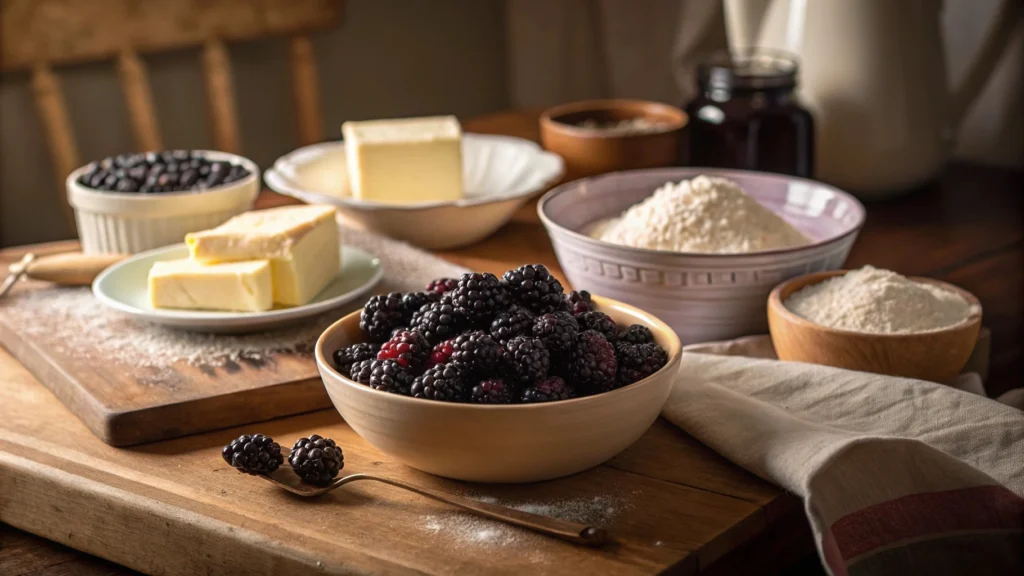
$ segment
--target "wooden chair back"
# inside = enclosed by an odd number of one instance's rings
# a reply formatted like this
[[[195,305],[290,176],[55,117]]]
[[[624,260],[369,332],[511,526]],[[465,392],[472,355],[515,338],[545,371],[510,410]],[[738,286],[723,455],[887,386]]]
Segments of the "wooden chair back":
[[[207,97],[212,139],[217,149],[240,153],[241,147],[227,43],[276,36],[289,37],[291,80],[299,143],[306,144],[322,140],[320,102],[315,55],[308,33],[340,24],[343,0],[0,0],[0,71],[30,70],[33,94],[53,160],[60,196],[63,200],[64,178],[81,163],[56,67],[100,61],[115,62],[132,127],[136,148],[140,151],[164,149],[143,55],[194,47],[201,47],[201,66]],[[73,220],[66,200],[61,201],[69,219]]]

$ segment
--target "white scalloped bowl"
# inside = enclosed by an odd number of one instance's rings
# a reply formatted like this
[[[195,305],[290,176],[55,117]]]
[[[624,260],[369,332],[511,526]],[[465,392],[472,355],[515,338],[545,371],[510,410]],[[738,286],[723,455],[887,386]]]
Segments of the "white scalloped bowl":
[[[336,205],[342,219],[348,226],[380,233],[426,249],[449,249],[478,242],[504,225],[525,202],[557,181],[564,171],[561,156],[545,151],[531,141],[512,137],[466,133],[463,138],[463,177],[466,196],[455,202],[428,202],[402,206],[357,200],[350,193],[343,141],[316,144],[300,148],[280,158],[264,174],[265,183],[276,192],[310,203]]]
[[[773,287],[783,281],[806,273],[841,269],[865,220],[864,206],[851,195],[827,184],[795,177],[750,171],[707,168],[668,168],[618,172],[566,183],[550,191],[538,203],[538,214],[548,232],[561,267],[570,282],[597,294],[625,302],[658,316],[675,330],[683,344],[730,339],[746,335],[767,333],[767,298]],[[651,195],[661,184],[692,178],[702,174],[725,177],[737,183],[750,196],[811,238],[812,243],[794,248],[738,254],[698,254],[641,249],[595,240],[584,233],[592,223],[615,216]]]

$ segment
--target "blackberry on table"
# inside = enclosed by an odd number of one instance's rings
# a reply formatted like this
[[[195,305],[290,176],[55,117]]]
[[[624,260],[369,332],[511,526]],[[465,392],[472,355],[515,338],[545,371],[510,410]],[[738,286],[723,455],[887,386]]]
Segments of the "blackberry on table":
[[[540,264],[530,264],[509,271],[503,276],[503,280],[508,287],[510,294],[514,301],[538,314],[543,314],[556,311],[562,307],[563,289],[561,283],[549,273],[546,267]]]
[[[520,396],[520,401],[524,403],[536,403],[570,399],[575,397],[576,394],[572,387],[567,384],[564,379],[558,376],[549,376],[534,383],[534,385],[524,389]]]
[[[573,315],[578,315],[595,309],[592,301],[591,295],[587,290],[575,291],[575,290],[565,294],[563,301],[565,309]]]
[[[580,326],[571,315],[564,313],[555,313],[540,316],[535,319],[531,328],[532,336],[541,340],[545,346],[552,354],[559,355],[568,353],[573,347]]]
[[[336,477],[344,465],[343,452],[332,439],[325,438],[313,433],[309,438],[301,438],[294,445],[289,456],[289,463],[297,475],[305,482],[319,486],[326,486]]]
[[[618,366],[614,348],[602,334],[593,330],[585,330],[579,334],[566,367],[568,380],[587,394],[592,394],[609,391],[616,387],[616,377]]]
[[[452,341],[453,351],[451,361],[465,368],[470,374],[484,376],[496,373],[502,366],[506,359],[506,352],[504,347],[488,334],[482,330],[477,330],[460,335]]]
[[[371,360],[376,358],[381,346],[373,343],[358,343],[336,350],[332,356],[335,367],[339,372],[345,375],[349,374],[353,364],[366,360]]]
[[[427,361],[427,368],[429,368],[436,365],[445,364],[449,362],[454,352],[453,339],[449,339],[436,345],[432,350],[430,356]]]
[[[624,331],[619,334],[617,340],[623,342],[634,344],[645,344],[654,342],[654,337],[652,332],[646,326],[635,324],[630,326]]]
[[[548,375],[551,362],[550,352],[546,348],[540,339],[530,337],[520,336],[509,341],[507,345],[512,376],[518,383],[528,386]]]
[[[410,322],[410,328],[421,333],[432,343],[436,344],[457,335],[465,323],[464,317],[455,309],[450,298],[446,296],[439,301],[430,303],[420,308],[413,316]]]
[[[271,437],[260,434],[242,435],[223,447],[222,452],[223,459],[234,468],[242,472],[253,475],[268,474],[276,470],[284,462],[280,446]]]
[[[458,283],[458,279],[448,278],[440,278],[431,281],[425,288],[427,292],[432,292],[441,295],[455,289]]]
[[[390,339],[381,346],[376,359],[380,360],[391,359],[395,360],[403,367],[415,370],[422,368],[429,358],[432,348],[428,340],[419,332],[408,330],[397,330]]]
[[[453,402],[464,402],[467,398],[467,380],[468,376],[463,368],[453,363],[432,366],[423,374],[417,377],[413,382],[411,389],[411,395],[417,398]]]
[[[482,404],[511,404],[514,400],[514,386],[501,378],[490,378],[481,381],[473,387],[470,393],[469,399],[471,403]]]
[[[516,336],[529,335],[535,317],[532,312],[524,308],[516,307],[509,311],[499,312],[491,323],[490,328],[490,333],[497,341],[503,345]]]
[[[383,391],[397,394],[408,395],[414,378],[412,371],[404,367],[396,360],[385,359],[383,360],[374,360],[370,368],[370,374],[367,384],[372,388]]]
[[[365,334],[373,341],[382,342],[388,340],[395,329],[404,325],[407,321],[409,316],[403,303],[403,295],[397,291],[388,294],[376,295],[369,299],[361,312],[360,327]]]
[[[451,291],[451,297],[455,310],[466,318],[471,324],[486,326],[498,312],[505,310],[510,302],[506,286],[495,276],[489,273],[467,273],[462,276],[455,289]]]
[[[655,343],[635,344],[619,341],[615,346],[618,366],[616,378],[618,386],[624,386],[636,382],[653,374],[663,367],[668,361],[667,352]]]
[[[362,360],[352,364],[349,370],[348,375],[351,380],[364,384],[369,385],[369,381],[372,371],[373,363],[377,360]]]
[[[434,292],[411,292],[403,295],[403,305],[407,317],[409,318],[423,306],[428,303],[440,301],[441,295]]]
[[[607,315],[602,312],[596,311],[589,311],[576,316],[581,331],[586,330],[593,330],[602,334],[610,342],[616,341],[618,334],[618,329],[616,323]]]

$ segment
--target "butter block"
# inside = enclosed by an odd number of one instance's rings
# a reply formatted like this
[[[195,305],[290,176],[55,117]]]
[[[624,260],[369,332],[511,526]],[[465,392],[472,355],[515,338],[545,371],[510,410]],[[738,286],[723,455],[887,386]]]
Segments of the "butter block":
[[[453,201],[463,198],[461,128],[454,116],[346,122],[342,125],[348,173],[353,197],[361,200],[392,204],[411,204],[435,201]]]
[[[214,229],[187,235],[186,240],[192,260],[203,263],[212,263],[259,259],[267,259],[270,265],[273,287],[273,301],[281,305],[294,306],[306,304],[340,273],[340,243],[334,207],[317,205],[302,206],[291,206],[245,213],[235,217]]]
[[[256,260],[205,265],[191,259],[156,262],[149,271],[148,288],[151,303],[154,308],[172,308],[206,310],[222,310],[256,312],[269,310],[273,304],[273,295],[271,266],[267,260]]]

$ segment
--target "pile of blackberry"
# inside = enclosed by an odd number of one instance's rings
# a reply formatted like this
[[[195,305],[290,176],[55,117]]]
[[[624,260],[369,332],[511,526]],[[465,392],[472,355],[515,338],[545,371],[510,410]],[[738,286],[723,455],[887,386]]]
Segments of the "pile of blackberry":
[[[333,355],[338,370],[353,380],[382,391],[438,401],[489,404],[552,402],[606,392],[636,382],[654,373],[667,363],[667,355],[647,328],[639,325],[620,327],[608,315],[596,310],[588,291],[565,293],[559,281],[541,264],[531,264],[506,272],[502,278],[486,273],[468,273],[457,279],[444,278],[431,281],[422,292],[386,294],[372,297],[363,310],[360,325],[368,342],[339,349]]]
[[[306,438],[299,439],[290,450],[287,461],[290,468],[305,482],[318,486],[326,486],[336,477],[345,464],[342,449],[331,439],[314,434]],[[283,465],[285,461],[281,446],[270,437],[263,434],[245,435],[237,438],[222,448],[222,456],[225,461],[240,472],[255,475],[270,475]]]
[[[186,150],[167,151],[117,155],[89,164],[77,180],[79,185],[95,190],[125,193],[153,194],[190,191],[200,191],[232,183],[250,175],[250,171],[240,164],[211,160],[197,152]]]

